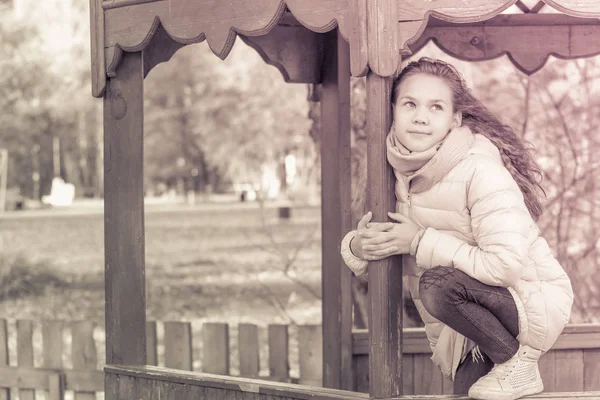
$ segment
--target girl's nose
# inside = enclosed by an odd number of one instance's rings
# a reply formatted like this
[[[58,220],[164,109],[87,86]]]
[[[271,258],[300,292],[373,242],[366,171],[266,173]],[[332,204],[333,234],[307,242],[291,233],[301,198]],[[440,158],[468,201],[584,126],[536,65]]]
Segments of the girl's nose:
[[[428,121],[426,114],[421,108],[417,108],[414,113],[413,118],[413,123],[418,124],[426,124]]]

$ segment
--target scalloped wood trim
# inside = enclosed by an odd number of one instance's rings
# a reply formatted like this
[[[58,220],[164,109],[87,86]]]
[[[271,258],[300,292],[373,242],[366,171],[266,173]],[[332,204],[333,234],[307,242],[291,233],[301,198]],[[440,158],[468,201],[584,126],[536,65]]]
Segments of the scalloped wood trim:
[[[142,53],[143,57],[144,79],[152,69],[160,63],[169,61],[176,52],[185,46],[185,44],[179,43],[173,40],[160,24],[152,38],[152,39]]]
[[[439,48],[451,56],[468,61],[480,61],[493,59],[506,55],[519,70],[528,75],[535,73],[544,66],[550,56],[563,59],[584,58],[600,54],[600,20],[584,19],[555,14],[540,14],[536,15],[502,15],[485,22],[463,25],[453,25],[439,21],[433,20],[416,42],[409,47],[416,52],[432,39]]]
[[[224,2],[220,0],[208,0],[193,3],[170,0],[114,0],[102,4],[105,14],[105,28],[106,68],[108,76],[114,76],[122,51],[131,52],[143,50],[148,46],[159,26],[163,27],[166,34],[177,43],[186,45],[206,40],[214,54],[223,59],[228,55],[238,34],[248,37],[266,36],[277,24],[283,16],[287,6],[299,22],[314,32],[327,32],[338,26],[345,38],[349,38],[349,0],[259,0],[251,1],[239,0]],[[355,67],[360,73],[366,69],[366,63]],[[360,35],[358,47],[362,44]],[[164,56],[166,60],[171,56]]]
[[[299,24],[297,25],[277,26],[267,35],[253,37],[239,36],[245,43],[256,50],[263,60],[268,64],[277,68],[287,83],[321,83],[321,67],[323,56],[323,36],[310,30]]]

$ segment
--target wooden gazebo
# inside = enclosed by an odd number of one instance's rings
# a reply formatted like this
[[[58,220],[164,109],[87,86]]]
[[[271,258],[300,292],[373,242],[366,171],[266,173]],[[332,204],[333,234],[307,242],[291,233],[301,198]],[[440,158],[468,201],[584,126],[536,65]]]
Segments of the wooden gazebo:
[[[542,68],[549,55],[564,58],[586,57],[600,53],[600,0],[543,0],[531,8],[516,0],[96,0],[91,0],[92,71],[93,95],[104,99],[106,354],[105,383],[106,399],[280,399],[347,399],[386,398],[402,395],[402,353],[401,268],[396,258],[375,262],[369,267],[370,325],[369,334],[352,332],[351,274],[338,255],[342,236],[353,227],[350,214],[350,76],[366,76],[367,90],[368,161],[368,208],[374,212],[374,220],[385,220],[394,206],[393,175],[385,160],[385,138],[391,123],[390,89],[401,60],[433,38],[442,49],[463,60],[484,60],[507,54],[514,64],[527,74]],[[322,84],[322,187],[323,385],[326,389],[185,372],[146,366],[145,328],[146,324],[144,246],[143,163],[143,79],[154,66],[169,59],[181,47],[206,40],[214,53],[222,59],[227,57],[237,36],[259,52],[265,61],[279,69],[287,82]],[[360,342],[369,352],[369,395],[348,391],[356,388],[353,349]],[[514,4],[523,10],[522,14],[500,14]],[[600,398],[600,392],[578,393],[579,398]],[[542,14],[536,12],[546,5],[560,13]],[[535,398],[569,398],[565,396],[540,396]],[[596,365],[600,365],[600,356],[596,353]]]

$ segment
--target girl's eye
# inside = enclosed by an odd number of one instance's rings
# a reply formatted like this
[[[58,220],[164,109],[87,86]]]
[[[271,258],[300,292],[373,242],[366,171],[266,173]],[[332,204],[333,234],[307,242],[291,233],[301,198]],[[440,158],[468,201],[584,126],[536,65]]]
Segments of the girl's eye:
[[[434,104],[432,107],[434,110],[439,111],[443,110],[442,106],[438,104]]]
[[[408,107],[414,108],[416,106],[414,102],[410,101],[409,101],[404,104],[404,105]]]

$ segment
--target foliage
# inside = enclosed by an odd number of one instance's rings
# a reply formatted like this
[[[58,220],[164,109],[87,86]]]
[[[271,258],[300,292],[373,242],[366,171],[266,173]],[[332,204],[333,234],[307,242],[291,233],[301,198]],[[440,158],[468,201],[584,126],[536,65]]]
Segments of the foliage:
[[[0,254],[0,301],[11,299],[16,299],[31,296],[37,296],[43,294],[48,287],[65,287],[69,284],[62,277],[44,262],[34,262],[22,255],[12,255]]]
[[[167,181],[171,178],[196,176],[194,187],[199,190],[208,184],[216,185],[222,178],[234,182],[261,182],[262,169],[267,164],[278,164],[289,151],[311,145],[306,134],[309,128],[305,86],[286,84],[277,70],[266,65],[253,50],[241,43],[237,44],[227,59],[223,63],[211,53],[205,42],[180,49],[169,63],[160,65],[150,73],[147,81],[145,130],[147,150],[148,179],[152,181]]]
[[[0,136],[2,143],[9,151],[9,185],[20,187],[21,191],[30,197],[39,196],[49,191],[52,177],[60,174],[71,182],[80,183],[83,176],[98,171],[90,171],[84,157],[89,150],[84,136],[96,133],[95,124],[86,125],[95,112],[95,104],[89,93],[90,75],[87,3],[68,1],[59,5],[54,2],[44,2],[27,11],[27,16],[18,11],[12,12],[6,5],[0,6],[0,58],[3,72],[0,77]],[[61,138],[63,146],[61,171],[53,171],[53,137]],[[41,190],[34,190],[33,173],[39,173]],[[31,21],[41,20],[42,16],[46,24],[38,24]]]

